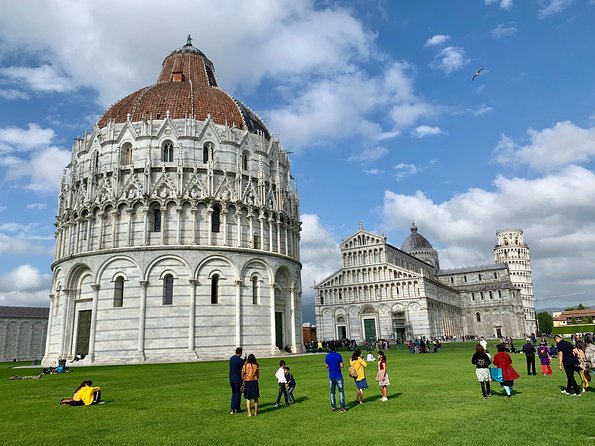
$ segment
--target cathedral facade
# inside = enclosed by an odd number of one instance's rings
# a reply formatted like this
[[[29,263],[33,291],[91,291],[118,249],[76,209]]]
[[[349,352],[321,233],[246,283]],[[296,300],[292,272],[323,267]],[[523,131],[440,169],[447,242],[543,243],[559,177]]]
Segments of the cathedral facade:
[[[91,133],[75,140],[70,164],[66,167],[61,187],[56,224],[56,243],[44,363],[83,354],[87,363],[178,361],[227,357],[239,346],[256,355],[277,355],[285,348],[297,353],[303,350],[301,323],[301,269],[299,247],[300,228],[298,194],[291,177],[289,157],[256,114],[218,86],[213,63],[188,40],[187,44],[167,55],[156,83],[129,94],[105,112]]]
[[[354,339],[358,341],[388,339],[405,341],[419,337],[432,338],[449,337],[458,338],[480,336],[491,338],[506,336],[519,337],[537,330],[530,316],[534,305],[533,298],[523,298],[522,284],[515,281],[515,271],[508,261],[522,257],[524,274],[530,267],[528,261],[528,247],[522,243],[522,230],[498,230],[498,244],[495,249],[496,264],[441,270],[439,264],[438,254],[413,224],[410,234],[399,249],[387,243],[386,237],[365,231],[361,225],[358,232],[341,243],[342,268],[315,285],[315,309],[318,339]],[[502,254],[499,245],[504,243],[504,233],[513,240],[505,245],[518,250],[514,253]]]

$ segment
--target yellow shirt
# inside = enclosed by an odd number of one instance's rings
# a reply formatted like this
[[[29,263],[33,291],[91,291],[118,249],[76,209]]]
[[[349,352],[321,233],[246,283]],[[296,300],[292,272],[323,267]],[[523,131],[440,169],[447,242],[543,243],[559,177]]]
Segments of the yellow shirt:
[[[91,405],[94,399],[94,395],[96,391],[100,390],[100,387],[85,386],[78,390],[76,396],[72,399],[79,401],[83,401],[84,405]]]
[[[365,378],[365,367],[367,367],[367,363],[363,360],[364,359],[360,357],[356,360],[350,360],[350,365],[356,369],[358,375],[357,376],[356,381],[360,381]]]

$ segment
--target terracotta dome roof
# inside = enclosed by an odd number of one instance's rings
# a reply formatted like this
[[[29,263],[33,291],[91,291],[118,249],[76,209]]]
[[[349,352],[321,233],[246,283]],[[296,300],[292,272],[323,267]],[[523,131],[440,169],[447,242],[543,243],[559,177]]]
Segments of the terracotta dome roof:
[[[259,117],[246,106],[218,87],[213,63],[199,50],[193,46],[189,35],[187,44],[172,52],[163,61],[162,70],[156,83],[138,90],[123,98],[106,111],[97,123],[100,128],[105,126],[110,121],[117,123],[127,122],[129,115],[131,122],[150,119],[165,119],[168,112],[171,119],[192,118],[203,121],[210,115],[215,123],[243,128],[253,133],[261,133],[270,140],[270,133]]]
[[[424,249],[433,249],[431,244],[427,239],[417,232],[417,228],[413,222],[411,229],[411,233],[404,241],[400,249],[405,252],[410,253],[417,250]]]

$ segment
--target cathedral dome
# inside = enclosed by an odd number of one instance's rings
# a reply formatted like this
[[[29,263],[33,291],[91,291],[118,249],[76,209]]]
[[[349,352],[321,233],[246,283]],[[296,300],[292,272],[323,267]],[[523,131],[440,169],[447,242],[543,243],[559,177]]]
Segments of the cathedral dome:
[[[401,246],[401,250],[408,253],[411,253],[418,250],[429,249],[433,249],[432,245],[430,244],[428,240],[417,232],[417,228],[413,222],[411,229],[411,233],[404,241]]]
[[[135,122],[153,119],[157,120],[169,117],[173,119],[188,118],[204,121],[210,116],[215,123],[232,127],[244,128],[253,133],[261,133],[265,138],[270,139],[270,133],[258,116],[246,106],[218,87],[213,63],[198,49],[192,45],[190,35],[186,44],[168,55],[163,62],[161,72],[156,83],[133,92],[119,101],[107,110],[99,120],[98,125],[100,129],[110,123],[122,123],[128,120]]]

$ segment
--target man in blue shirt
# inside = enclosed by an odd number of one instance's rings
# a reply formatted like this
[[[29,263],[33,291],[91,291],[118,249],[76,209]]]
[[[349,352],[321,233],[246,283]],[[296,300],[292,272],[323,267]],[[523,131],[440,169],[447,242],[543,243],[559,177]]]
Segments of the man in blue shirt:
[[[564,369],[567,379],[567,383],[566,388],[561,393],[569,395],[572,389],[574,392],[573,396],[581,396],[581,391],[574,377],[575,367],[579,364],[573,352],[574,346],[570,343],[562,339],[560,335],[556,334],[553,339],[557,343],[558,353],[558,361],[560,370]]]
[[[237,347],[234,355],[230,357],[229,364],[229,380],[232,391],[230,413],[232,414],[241,412],[241,388],[243,380],[242,379],[242,369],[244,361],[241,357],[243,351],[241,347]]]
[[[325,358],[325,362],[329,372],[330,388],[330,401],[333,412],[337,411],[335,392],[335,390],[338,386],[340,405],[340,413],[346,413],[345,405],[344,384],[341,370],[343,367],[343,361],[341,355],[336,352],[335,344],[331,342],[329,347],[330,351]]]

